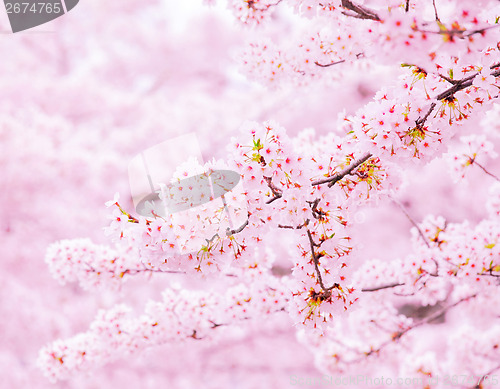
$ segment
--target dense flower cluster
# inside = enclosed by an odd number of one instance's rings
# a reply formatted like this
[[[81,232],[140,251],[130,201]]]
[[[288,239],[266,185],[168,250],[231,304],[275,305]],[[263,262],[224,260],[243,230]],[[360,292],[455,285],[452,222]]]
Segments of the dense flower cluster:
[[[294,137],[274,121],[245,123],[229,144],[227,161],[212,161],[206,164],[191,159],[178,167],[171,182],[162,183],[158,197],[164,208],[160,212],[155,204],[145,204],[149,214],[137,215],[116,197],[107,204],[113,211],[107,232],[114,240],[115,248],[94,244],[89,240],[60,241],[49,248],[46,259],[54,276],[62,282],[79,282],[83,288],[121,285],[121,281],[137,273],[184,275],[184,285],[165,289],[162,301],[147,303],[144,315],[137,316],[126,304],[100,312],[87,331],[68,339],[55,341],[40,352],[39,365],[53,381],[155,345],[194,340],[215,342],[282,312],[297,330],[299,340],[313,351],[317,368],[329,374],[386,374],[430,377],[463,372],[480,378],[469,386],[481,385],[481,376],[498,370],[498,280],[500,276],[500,191],[498,183],[492,184],[486,210],[489,216],[477,221],[452,221],[429,215],[417,224],[400,204],[400,208],[412,222],[412,252],[398,259],[361,257],[356,213],[375,204],[394,202],[407,171],[432,161],[451,161],[451,173],[462,179],[467,166],[477,165],[486,179],[500,179],[484,165],[496,156],[499,109],[495,104],[500,89],[500,59],[498,43],[498,1],[460,2],[449,0],[421,3],[396,0],[360,3],[344,0],[340,4],[292,1],[293,16],[281,17],[301,20],[290,40],[278,35],[252,41],[240,54],[241,67],[252,78],[268,86],[300,86],[335,83],[350,72],[390,69],[392,78],[367,104],[351,113],[340,113],[333,132],[317,137],[313,129],[306,129]],[[258,29],[276,22],[271,13],[285,4],[262,1],[230,1],[235,18]],[[492,327],[482,332],[479,317],[484,317]],[[481,126],[474,123],[488,111]],[[206,289],[193,286],[199,281]],[[376,235],[375,227],[367,232]]]
[[[164,290],[162,301],[151,301],[146,305],[144,315],[134,316],[131,308],[123,304],[106,311],[100,310],[87,332],[79,334],[69,339],[57,341],[42,350],[39,359],[40,366],[44,368],[48,377],[53,381],[70,377],[76,371],[84,371],[92,367],[109,362],[152,346],[173,342],[187,342],[197,340],[217,339],[223,336],[230,336],[235,330],[231,326],[244,326],[246,321],[274,314],[285,309],[287,298],[283,284],[271,280],[267,286],[261,279],[251,285],[237,284],[222,292],[192,291],[173,288]]]

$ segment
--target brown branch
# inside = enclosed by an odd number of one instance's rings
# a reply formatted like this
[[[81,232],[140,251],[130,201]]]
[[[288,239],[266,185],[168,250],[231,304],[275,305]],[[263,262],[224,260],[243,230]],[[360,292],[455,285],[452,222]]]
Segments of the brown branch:
[[[263,176],[264,180],[267,182],[268,186],[271,190],[272,193],[274,197],[270,199],[265,203],[268,204],[269,204],[282,197],[282,195],[283,191],[277,187],[272,183],[272,179],[271,177],[267,177]]]
[[[447,306],[437,311],[411,326],[403,332],[405,332],[405,333],[412,329],[427,323],[436,319],[445,313],[452,308],[464,302],[476,297],[478,293],[471,295],[458,300],[454,303]]]
[[[500,182],[500,178],[495,175],[494,174],[490,172],[486,169],[480,164],[476,161],[474,160],[473,164],[477,165],[480,168],[487,174],[495,179],[495,180]]]
[[[367,19],[377,21],[381,21],[380,17],[378,16],[376,12],[370,9],[363,6],[358,5],[349,0],[341,0],[341,6],[346,9],[354,12],[353,14],[349,13],[343,12],[344,15],[361,19]]]
[[[405,283],[395,283],[391,284],[383,285],[378,287],[374,287],[364,288],[360,290],[363,292],[372,292],[385,289],[401,286],[405,285]]]
[[[453,85],[457,84],[459,82],[458,80],[454,80],[448,77],[438,73],[438,76],[445,80]]]
[[[468,87],[472,86],[474,78],[480,73],[476,73],[457,81],[454,85],[445,91],[438,95],[435,99],[440,100],[447,99],[453,97],[455,93],[464,89]],[[497,70],[491,73],[492,76],[496,77],[500,76],[500,70]]]
[[[264,7],[262,8],[257,8],[255,4],[258,1],[254,0],[246,0],[248,10],[249,9],[251,9],[255,11],[260,11],[267,10],[272,7],[274,7],[280,4],[283,0],[278,0],[276,3],[264,5]]]
[[[309,229],[307,229],[307,232],[310,244],[312,257],[318,281],[322,290],[327,293],[338,286],[338,284],[334,284],[334,285],[328,288],[324,285],[321,274],[319,268],[319,263],[317,254],[315,252],[314,247],[319,245],[313,241],[313,239],[311,233]]]
[[[318,66],[323,67],[328,67],[342,63],[343,63],[347,60],[344,59],[342,60],[341,60],[327,64],[321,64],[317,61],[313,62]]]
[[[423,118],[420,118],[420,117],[416,120],[416,124],[417,128],[421,129],[425,123],[429,116],[432,112],[436,106],[436,104],[437,103],[433,102],[430,107],[426,114],[425,114]]]
[[[391,338],[381,344],[378,348],[369,350],[371,351],[365,353],[365,357],[373,354],[377,354],[385,347],[392,343],[397,341],[404,335],[413,329],[436,319],[445,313],[450,309],[468,300],[477,296],[476,294],[463,298],[452,304],[439,310],[416,323],[401,331],[394,333]],[[361,357],[360,359],[352,361],[350,362],[357,362],[362,360]]]
[[[496,25],[488,26],[484,27],[473,30],[457,29],[443,29],[438,31],[432,30],[418,29],[414,30],[423,33],[433,34],[440,35],[447,35],[450,37],[458,37],[459,39],[463,39],[471,36],[475,34],[481,34],[488,30],[500,27],[500,24],[494,24]]]
[[[439,22],[440,22],[440,21],[437,10],[435,2],[435,0],[433,0],[433,6],[435,14],[435,20]]]
[[[236,229],[231,229],[228,227],[226,231],[226,236],[230,236],[238,233],[242,231],[248,225],[249,221],[248,217],[247,219],[241,226]],[[250,214],[250,212],[248,216],[249,218]]]
[[[287,229],[300,229],[307,226],[309,223],[309,219],[307,219],[304,223],[297,226],[282,225],[280,224],[279,223],[278,228]]]
[[[437,96],[436,95],[436,100],[441,100],[446,99],[452,97],[455,93],[468,87],[472,85],[473,83],[473,79],[480,73],[475,74],[467,77],[463,79],[459,80],[450,88],[443,92]]]
[[[318,220],[324,220],[324,217],[328,214],[323,211],[318,209],[319,202],[322,200],[318,198],[316,200],[312,202],[310,201],[306,201],[310,206],[311,207],[311,211],[313,215],[314,218]]]
[[[463,34],[464,37],[468,37],[475,34],[479,33],[481,34],[486,31],[492,29],[497,28],[500,26],[499,24],[495,24],[495,25],[482,28],[474,30],[468,31],[468,32]]]
[[[497,366],[493,368],[489,371],[481,376],[480,380],[478,382],[472,389],[483,389],[483,383],[491,374],[500,369],[500,365]]]
[[[368,160],[372,155],[371,153],[367,153],[363,155],[363,156],[341,171],[330,177],[312,182],[313,187],[321,184],[328,183],[328,187],[331,187],[337,182],[347,175],[352,173],[352,171]]]
[[[266,201],[266,204],[270,204],[275,201],[281,198],[283,196],[279,195],[275,195],[274,197]]]
[[[110,273],[122,277],[127,274],[129,275],[133,275],[141,273],[156,273],[179,274],[186,274],[186,272],[184,271],[169,270],[153,269],[146,268],[140,269],[126,269],[118,272],[111,270],[104,270],[106,269],[99,270],[95,268],[87,262],[83,262],[84,265],[88,266],[88,269],[84,269],[88,272],[93,273]]]
[[[428,243],[427,239],[418,225],[408,213],[405,208],[399,201],[392,197],[390,197],[393,202],[399,207],[408,219],[417,230],[420,236],[423,240],[427,247],[430,248],[430,244]]]
[[[343,59],[338,61],[337,61],[326,64],[321,64],[317,61],[314,62],[317,66],[322,67],[328,67],[342,63],[343,63],[347,60]],[[364,56],[364,52],[361,52],[356,54],[356,59],[360,59],[359,58]]]

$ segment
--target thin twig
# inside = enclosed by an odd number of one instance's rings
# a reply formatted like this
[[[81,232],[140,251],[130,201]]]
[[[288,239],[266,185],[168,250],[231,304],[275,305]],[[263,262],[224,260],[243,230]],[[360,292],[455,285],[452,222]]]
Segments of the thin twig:
[[[479,73],[474,74],[457,81],[457,83],[450,88],[438,95],[435,99],[437,100],[441,100],[453,97],[453,95],[457,92],[473,85],[473,80]],[[500,70],[497,70],[491,73],[492,76],[496,77],[500,76]]]
[[[249,221],[248,217],[247,219],[241,226],[236,229],[229,229],[229,226],[226,231],[226,236],[230,236],[238,233],[242,231],[248,225]]]
[[[435,20],[439,22],[440,22],[440,21],[437,10],[435,2],[435,0],[433,0],[433,4],[435,15]]]
[[[416,121],[416,123],[417,127],[421,129],[425,123],[429,116],[432,112],[436,106],[436,104],[437,103],[433,102],[430,107],[426,114],[425,114],[423,118],[421,118],[419,117]]]
[[[494,24],[496,25],[489,26],[474,30],[468,31],[463,33],[463,37],[468,37],[475,34],[479,33],[481,34],[486,31],[492,29],[500,27],[500,25],[498,24]]]
[[[270,199],[265,203],[268,204],[269,204],[282,197],[282,195],[283,191],[277,187],[272,183],[272,179],[271,177],[267,177],[263,176],[264,180],[267,182],[268,186],[271,190],[272,193],[274,197]]]
[[[413,329],[434,320],[439,317],[445,313],[450,309],[460,304],[461,303],[477,296],[476,294],[463,298],[452,304],[430,315],[418,322],[401,331],[394,333],[391,338],[384,342],[378,347],[376,349],[372,349],[368,352],[366,352],[364,357],[374,354],[378,354],[382,349],[392,343],[397,341],[404,335]],[[349,362],[354,363],[358,362],[362,360],[362,358],[360,358]]]
[[[278,227],[278,228],[287,229],[300,229],[307,226],[309,223],[309,219],[307,219],[304,223],[296,226],[283,225],[279,224]]]
[[[375,287],[370,287],[361,289],[362,292],[372,292],[385,289],[406,285],[403,283],[392,283],[394,284],[381,285],[383,286]]]
[[[332,187],[333,185],[344,177],[349,174],[355,169],[369,159],[373,155],[370,153],[366,153],[360,158],[344,169],[340,172],[330,177],[312,182],[313,187],[321,184],[328,183],[328,187]]]
[[[454,80],[448,77],[438,73],[438,76],[445,80],[453,85],[457,84],[458,83],[460,82],[458,80]]]
[[[473,83],[473,79],[480,73],[475,73],[477,74],[472,75],[460,80],[457,80],[457,83],[450,88],[443,92],[437,96],[436,95],[436,100],[441,100],[452,97],[455,93],[468,87],[472,85]]]
[[[337,284],[335,284],[331,287],[327,288],[324,284],[322,278],[319,268],[319,263],[318,258],[315,252],[314,247],[318,245],[313,241],[313,239],[311,233],[309,229],[307,229],[307,232],[310,244],[312,257],[315,269],[320,286],[323,291],[328,292],[337,287]]]
[[[318,198],[314,200],[316,201],[310,202],[312,201],[306,201],[310,206],[311,207],[311,211],[313,215],[314,218],[318,220],[324,220],[324,217],[327,216],[327,213],[326,213],[320,209],[318,209],[319,202],[322,200],[319,198]]]
[[[478,381],[477,385],[474,386],[473,389],[482,389],[483,387],[482,383],[486,380],[485,379],[489,378],[490,375],[496,371],[500,369],[500,365],[497,366],[493,368],[489,371],[481,376],[480,380]]]
[[[450,305],[446,306],[430,315],[418,322],[411,326],[407,329],[403,331],[403,332],[400,336],[404,333],[405,333],[412,329],[432,321],[438,318],[452,308],[464,302],[476,297],[478,293],[471,295],[463,298]]]
[[[327,64],[321,64],[317,61],[313,62],[318,66],[323,67],[328,67],[342,63],[343,63],[347,60],[344,59],[342,60],[341,60]]]
[[[342,0],[340,5],[344,8],[354,12],[354,14],[343,12],[344,15],[361,19],[367,19],[377,21],[381,21],[380,17],[378,16],[376,12],[370,9],[360,5],[355,4],[349,0]]]
[[[122,277],[127,274],[129,275],[133,275],[141,273],[156,273],[179,274],[186,274],[186,272],[184,271],[169,270],[153,269],[146,268],[140,269],[126,269],[121,271],[107,270],[102,270],[104,269],[99,270],[95,268],[87,262],[83,262],[84,265],[88,266],[88,269],[85,268],[86,272],[95,273],[110,273]]]
[[[495,180],[500,182],[500,178],[499,178],[495,175],[487,170],[480,164],[476,161],[474,160],[473,164],[477,165],[480,168],[487,174],[495,179]]]
[[[427,239],[418,225],[408,213],[403,205],[397,200],[391,196],[390,195],[391,200],[398,206],[408,219],[417,230],[420,236],[423,240],[427,247],[430,248],[430,244],[428,243]]]

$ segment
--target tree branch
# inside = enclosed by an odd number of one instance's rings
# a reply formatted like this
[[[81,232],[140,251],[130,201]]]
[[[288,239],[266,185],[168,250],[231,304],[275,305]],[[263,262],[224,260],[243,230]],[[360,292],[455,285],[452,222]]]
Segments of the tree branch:
[[[380,17],[376,13],[376,12],[370,9],[363,6],[358,5],[349,0],[341,0],[341,6],[346,9],[354,12],[353,14],[349,13],[343,12],[344,15],[361,19],[367,19],[377,21],[381,21]]]
[[[440,22],[440,21],[437,10],[435,2],[435,0],[433,0],[433,6],[435,14],[435,20],[439,22]]]
[[[226,231],[226,236],[230,236],[238,233],[242,231],[248,225],[249,221],[248,217],[247,219],[241,226],[236,229],[229,229],[229,226]],[[247,216],[249,217],[250,215]]]
[[[278,228],[287,229],[300,229],[307,226],[309,223],[309,219],[307,219],[304,223],[297,226],[282,225],[280,224],[279,223]]]
[[[372,292],[385,289],[391,288],[399,286],[405,285],[405,283],[395,283],[391,284],[383,285],[378,287],[374,287],[364,288],[360,290],[363,292]]]
[[[282,197],[282,195],[283,191],[277,187],[272,183],[272,179],[271,177],[267,177],[263,176],[264,180],[267,182],[268,186],[271,190],[272,193],[274,197],[270,199],[265,203],[268,204],[269,204]]]
[[[468,87],[472,86],[474,78],[480,73],[476,73],[471,75],[460,80],[457,80],[455,84],[451,87],[434,98],[439,101],[440,100],[447,99],[453,97],[455,93],[464,89]],[[500,76],[500,70],[496,70],[491,73],[492,76],[496,77]],[[491,68],[494,69],[499,65],[495,65]]]
[[[337,182],[347,175],[353,173],[351,172],[369,159],[373,155],[370,153],[366,153],[360,158],[352,163],[347,167],[340,172],[330,177],[323,179],[318,180],[313,182],[312,185],[315,186],[323,184],[328,182],[328,187],[331,187]]]
[[[432,112],[436,106],[436,104],[437,103],[433,102],[430,107],[426,114],[425,114],[423,118],[420,118],[420,117],[416,120],[416,124],[417,128],[422,129],[425,123],[429,116]]]
[[[317,61],[313,62],[318,66],[323,67],[328,67],[342,63],[343,63],[347,60],[344,59],[342,60],[341,60],[327,64],[321,64]]]
[[[404,206],[397,200],[391,196],[390,195],[391,200],[399,207],[408,219],[417,230],[420,236],[423,240],[427,247],[430,248],[430,244],[428,243],[427,239],[418,225],[407,212]]]
[[[318,257],[315,252],[314,247],[318,246],[313,240],[311,233],[309,229],[307,229],[307,234],[309,239],[311,250],[312,257],[317,277],[319,283],[321,288],[323,291],[328,293],[333,289],[339,285],[335,284],[332,286],[328,288],[324,285],[321,274],[319,268],[319,264]]]
[[[494,174],[490,172],[486,169],[480,164],[476,161],[474,160],[473,164],[477,165],[480,168],[487,174],[492,177],[497,181],[500,182],[500,178],[495,175]]]
[[[461,299],[454,303],[437,311],[418,322],[401,331],[394,333],[391,338],[384,342],[378,347],[376,349],[372,349],[368,352],[365,353],[365,357],[370,355],[379,353],[383,348],[392,343],[397,341],[404,335],[413,329],[434,320],[439,317],[445,313],[450,309],[468,300],[477,296],[477,294],[475,294]],[[352,361],[352,362],[356,362],[361,361],[361,359]]]
[[[500,365],[499,365],[493,368],[489,371],[481,376],[481,377],[477,384],[471,389],[483,389],[483,385],[482,385],[486,378],[487,380],[491,374],[500,369]]]

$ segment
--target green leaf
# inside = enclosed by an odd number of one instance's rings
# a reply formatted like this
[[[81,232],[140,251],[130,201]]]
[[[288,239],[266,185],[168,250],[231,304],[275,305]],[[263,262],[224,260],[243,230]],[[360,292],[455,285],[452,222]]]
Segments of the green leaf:
[[[437,23],[441,32],[445,32],[448,31],[446,27],[441,21],[437,20],[436,21]]]
[[[263,146],[260,141],[260,139],[257,139],[257,141],[253,140],[254,147],[253,149],[258,151],[262,149],[263,147]]]

